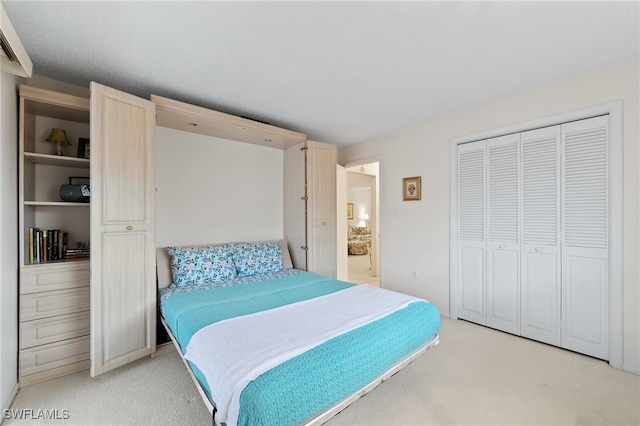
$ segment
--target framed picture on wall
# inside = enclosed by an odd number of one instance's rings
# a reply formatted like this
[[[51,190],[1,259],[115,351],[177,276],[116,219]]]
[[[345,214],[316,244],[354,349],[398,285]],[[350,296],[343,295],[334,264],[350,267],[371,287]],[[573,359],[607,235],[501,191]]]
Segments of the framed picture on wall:
[[[352,220],[353,218],[353,203],[347,203],[347,218],[348,220]]]
[[[408,178],[403,178],[403,201],[421,200],[421,177],[410,177]]]

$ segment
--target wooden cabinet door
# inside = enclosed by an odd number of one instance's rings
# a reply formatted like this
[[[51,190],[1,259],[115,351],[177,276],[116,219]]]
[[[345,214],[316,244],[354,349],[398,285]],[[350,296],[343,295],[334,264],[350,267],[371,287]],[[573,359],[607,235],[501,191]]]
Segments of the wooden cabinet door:
[[[155,105],[151,102],[95,83],[91,83],[91,321],[91,377],[95,376],[155,352],[155,325],[156,303],[155,276]]]
[[[336,174],[337,154],[335,145],[317,142],[308,142],[309,147],[307,160],[308,204],[308,269],[319,274],[335,278],[336,270]]]

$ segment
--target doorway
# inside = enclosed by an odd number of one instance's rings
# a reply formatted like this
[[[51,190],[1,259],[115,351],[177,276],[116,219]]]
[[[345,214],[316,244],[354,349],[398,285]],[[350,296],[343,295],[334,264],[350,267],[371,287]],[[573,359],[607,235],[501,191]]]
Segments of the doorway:
[[[345,235],[347,244],[346,250],[337,250],[346,255],[347,281],[359,284],[367,284],[380,288],[379,223],[379,193],[378,189],[379,175],[379,163],[375,162],[345,168],[346,172],[346,181],[340,184],[346,187],[347,217],[346,224],[343,220],[343,228],[339,231]]]

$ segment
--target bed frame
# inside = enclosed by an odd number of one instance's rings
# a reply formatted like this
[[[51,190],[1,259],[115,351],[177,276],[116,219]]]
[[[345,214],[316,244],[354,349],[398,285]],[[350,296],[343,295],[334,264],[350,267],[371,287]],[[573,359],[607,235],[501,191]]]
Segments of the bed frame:
[[[317,415],[307,420],[302,424],[309,426],[321,425],[382,383],[408,365],[429,349],[439,344],[439,336],[437,333],[433,338],[397,362],[375,379],[351,395]],[[162,315],[160,319],[166,331],[184,364],[204,403],[212,417],[212,424],[218,426],[224,426],[216,420],[216,408],[196,377],[190,365],[184,356],[178,343]],[[157,248],[157,255],[158,283],[159,288],[167,287],[171,282],[170,269],[170,258],[165,248]],[[283,255],[285,264],[290,261],[286,241],[282,240],[281,247],[284,246]]]
[[[414,351],[403,358],[387,370],[377,378],[353,394],[312,418],[302,423],[307,426],[312,426],[321,425],[382,383],[408,365],[429,349],[439,344],[439,336],[437,333],[432,339]],[[179,345],[173,335],[170,329],[163,318],[160,319],[184,364],[204,403],[212,417],[212,424],[218,426],[222,426],[215,417],[216,409],[193,372],[190,365],[183,355]]]

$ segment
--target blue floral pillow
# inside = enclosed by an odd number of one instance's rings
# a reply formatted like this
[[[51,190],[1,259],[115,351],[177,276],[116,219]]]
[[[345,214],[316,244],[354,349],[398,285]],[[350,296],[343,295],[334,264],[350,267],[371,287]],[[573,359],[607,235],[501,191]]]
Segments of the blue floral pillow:
[[[189,287],[205,285],[215,285],[236,278],[236,269],[230,254],[229,245],[220,245],[222,246],[200,247],[168,247],[167,251],[172,256],[171,263],[173,278],[173,284],[177,287]]]
[[[232,255],[238,277],[244,277],[256,275],[262,275],[282,271],[284,268],[282,259],[282,255],[279,243],[276,241],[266,241],[268,242],[250,243],[236,243],[232,244]]]

